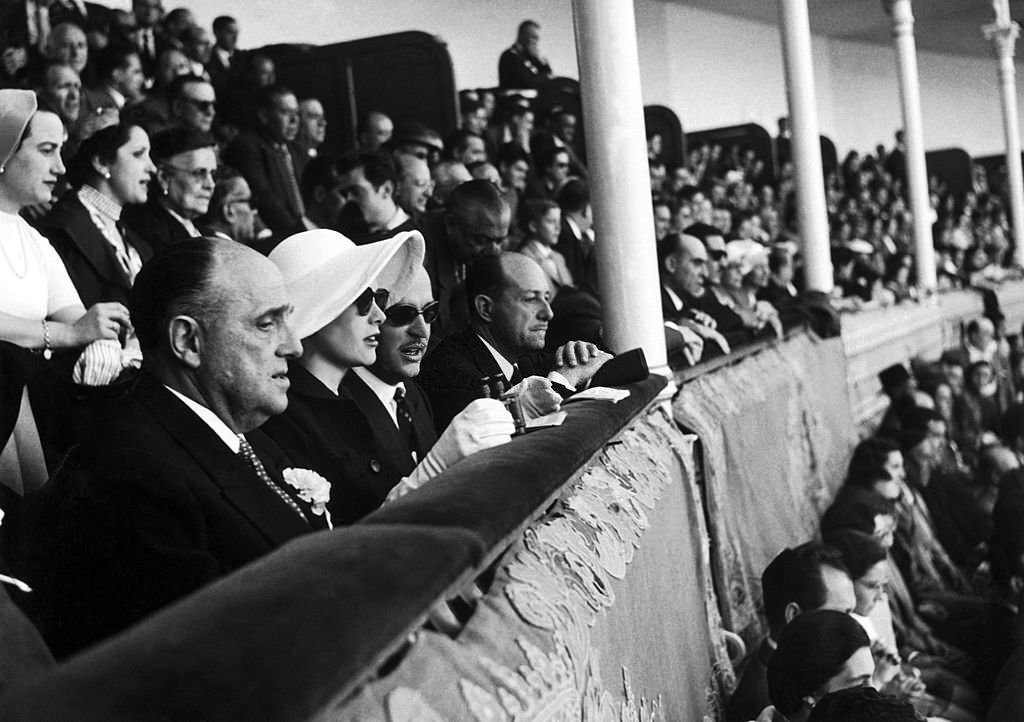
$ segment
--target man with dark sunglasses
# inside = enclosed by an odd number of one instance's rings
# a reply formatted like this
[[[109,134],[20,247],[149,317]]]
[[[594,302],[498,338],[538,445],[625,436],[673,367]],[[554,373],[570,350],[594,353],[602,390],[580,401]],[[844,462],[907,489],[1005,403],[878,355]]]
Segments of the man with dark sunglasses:
[[[420,267],[412,284],[402,297],[385,306],[385,320],[380,328],[377,362],[370,367],[357,367],[344,377],[341,387],[351,397],[371,428],[381,474],[392,487],[410,473],[438,439],[429,402],[415,380],[431,334],[431,323],[438,318],[439,304],[433,299],[428,274]]]
[[[201,132],[210,132],[216,112],[216,96],[213,86],[203,78],[193,75],[184,75],[175,79],[169,88],[170,114],[172,122]]]

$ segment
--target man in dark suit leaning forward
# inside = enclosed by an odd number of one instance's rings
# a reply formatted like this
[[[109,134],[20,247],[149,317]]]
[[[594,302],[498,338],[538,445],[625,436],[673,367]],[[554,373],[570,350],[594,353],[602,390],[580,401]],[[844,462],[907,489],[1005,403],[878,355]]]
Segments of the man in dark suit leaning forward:
[[[39,542],[24,561],[24,574],[35,588],[33,617],[57,657],[63,656],[119,631],[161,607],[267,553],[294,537],[330,526],[322,504],[323,484],[309,471],[290,469],[277,447],[254,428],[287,407],[287,361],[302,351],[288,320],[291,308],[280,273],[271,261],[238,243],[196,238],[176,244],[153,258],[139,273],[129,299],[132,319],[145,357],[135,388],[119,402],[89,439],[75,448],[54,478],[39,494],[30,513],[29,535]]]
[[[571,341],[558,348],[553,356],[543,352],[548,325],[552,317],[550,285],[544,272],[536,262],[523,254],[507,252],[477,259],[467,268],[466,291],[469,305],[470,329],[447,338],[424,359],[419,381],[430,398],[438,430],[444,429],[452,418],[482,393],[482,378],[501,375],[507,388],[525,382],[529,385],[523,389],[532,407],[544,413],[557,408],[559,400],[584,387],[610,355],[590,343]],[[531,376],[547,377],[547,387],[543,388]],[[553,390],[556,394],[552,404],[542,398]]]

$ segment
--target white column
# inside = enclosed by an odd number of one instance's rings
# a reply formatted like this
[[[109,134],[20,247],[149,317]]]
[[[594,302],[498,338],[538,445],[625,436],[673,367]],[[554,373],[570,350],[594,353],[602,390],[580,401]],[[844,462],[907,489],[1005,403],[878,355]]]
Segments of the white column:
[[[658,276],[634,10],[632,0],[572,0],[581,89],[582,111],[588,151],[588,166],[595,223],[596,247],[605,341],[615,353],[642,346],[651,370],[668,376]]]
[[[892,19],[892,26],[897,58],[903,120],[906,162],[907,185],[912,216],[918,286],[921,290],[929,292],[936,290],[936,265],[931,226],[931,217],[920,104],[920,93],[916,54],[916,45],[913,33],[914,20],[910,0],[882,0]]]
[[[797,214],[804,258],[805,285],[808,290],[830,293],[833,286],[833,272],[830,255],[830,244],[820,144],[807,0],[779,0],[779,7],[789,116],[792,133],[791,146],[796,175]]]
[[[983,26],[982,30],[986,38],[992,41],[998,65],[998,75],[1006,144],[1007,187],[1006,192],[1009,199],[1015,247],[1014,261],[1017,266],[1024,266],[1024,175],[1022,171],[1018,107],[1015,80],[1015,43],[1020,31],[1020,25],[1010,19],[1008,7],[1000,7],[999,0],[995,0],[996,10],[996,22]]]

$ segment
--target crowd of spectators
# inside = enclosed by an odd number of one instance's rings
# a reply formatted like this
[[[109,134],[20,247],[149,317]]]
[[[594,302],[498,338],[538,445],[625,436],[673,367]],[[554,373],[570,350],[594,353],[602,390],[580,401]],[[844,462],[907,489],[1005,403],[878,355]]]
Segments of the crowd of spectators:
[[[1012,364],[1022,357],[1018,336],[1004,338],[986,317],[970,322],[962,347],[946,352],[938,362],[890,366],[879,375],[890,404],[875,434],[857,444],[840,490],[821,519],[819,539],[780,552],[763,571],[761,589],[769,634],[742,664],[739,684],[730,701],[728,720],[770,719],[758,716],[769,703],[788,720],[818,719],[816,707],[829,692],[869,683],[889,697],[909,703],[922,718],[955,720],[1012,719],[1020,713],[1020,653],[1017,615],[1024,578],[1024,547],[1021,536],[1024,430],[1024,395]]]
[[[207,32],[184,7],[165,13],[160,0],[134,0],[130,13],[80,1],[16,2],[3,24],[0,114],[0,480],[2,587],[24,608],[58,659],[89,646],[303,533],[357,521],[482,449],[498,446],[529,426],[560,423],[560,402],[591,384],[615,383],[647,368],[620,363],[604,348],[592,209],[576,112],[534,102],[554,74],[540,53],[540,25],[526,20],[500,60],[500,88],[460,94],[460,128],[449,134],[374,110],[361,117],[354,146],[337,153],[324,148],[330,119],[320,98],[299,96],[278,82],[272,57],[239,49],[240,22],[222,15]],[[743,672],[735,719],[753,719],[770,701],[789,720],[820,719],[824,708],[914,710],[960,722],[979,719],[1010,637],[974,633],[982,612],[1002,623],[1021,586],[1015,528],[999,522],[1013,502],[1024,435],[1020,349],[1000,346],[999,330],[977,322],[963,350],[921,379],[930,396],[914,390],[909,372],[889,371],[884,380],[894,400],[879,435],[858,446],[843,491],[823,521],[824,541],[782,552],[765,573],[764,592],[770,635]],[[701,147],[668,174],[651,138],[651,178],[665,335],[678,363],[694,364],[828,313],[828,301],[801,293],[790,163],[773,179],[755,154]],[[851,156],[827,182],[838,287],[863,304],[914,297],[899,147],[862,160]],[[1008,247],[1005,212],[981,186],[959,201],[935,188],[936,229],[946,284],[996,279]],[[885,695],[833,694],[872,681]]]

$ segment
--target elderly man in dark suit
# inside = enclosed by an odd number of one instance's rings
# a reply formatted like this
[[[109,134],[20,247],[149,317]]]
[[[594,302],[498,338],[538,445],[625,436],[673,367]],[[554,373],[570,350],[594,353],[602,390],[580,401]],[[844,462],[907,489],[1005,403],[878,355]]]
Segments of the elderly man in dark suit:
[[[262,90],[257,115],[259,131],[244,131],[227,147],[224,157],[227,164],[237,169],[243,174],[257,199],[260,217],[276,235],[282,236],[313,228],[313,224],[306,218],[299,182],[306,161],[294,143],[299,129],[299,106],[295,94],[284,86],[276,85]]]
[[[470,326],[466,331],[447,337],[424,361],[420,381],[431,400],[438,429],[443,429],[455,415],[480,395],[487,378],[499,377],[508,389],[531,376],[546,376],[558,396],[565,397],[583,387],[610,356],[592,344],[575,341],[560,346],[552,356],[543,352],[549,322],[552,318],[550,286],[545,273],[535,261],[520,253],[507,253],[481,257],[470,266],[466,280],[466,293],[469,300]]]
[[[132,318],[146,359],[136,385],[84,442],[73,450],[58,473],[33,501],[27,525],[33,538],[41,540],[16,567],[36,590],[33,617],[57,657],[63,656],[121,630],[163,606],[269,552],[290,539],[330,525],[323,511],[326,482],[308,470],[290,469],[281,451],[255,428],[287,407],[287,362],[303,350],[289,322],[291,307],[280,273],[270,261],[243,245],[211,239],[193,239],[176,244],[147,263],[136,279],[130,299]]]

